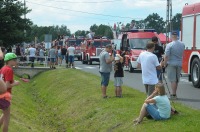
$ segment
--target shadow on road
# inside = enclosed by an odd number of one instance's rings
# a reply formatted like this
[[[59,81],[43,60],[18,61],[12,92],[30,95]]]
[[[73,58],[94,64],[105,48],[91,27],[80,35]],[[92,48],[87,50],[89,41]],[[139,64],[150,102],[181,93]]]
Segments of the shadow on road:
[[[135,70],[131,73],[141,73],[141,70]],[[126,68],[124,71],[129,72]]]

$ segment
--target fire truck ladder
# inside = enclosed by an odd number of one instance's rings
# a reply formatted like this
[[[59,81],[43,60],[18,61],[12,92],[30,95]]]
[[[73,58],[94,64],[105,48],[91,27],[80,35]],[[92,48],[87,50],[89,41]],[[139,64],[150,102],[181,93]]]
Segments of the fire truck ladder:
[[[167,8],[166,15],[166,43],[170,42],[169,41],[169,32],[172,32],[173,28],[172,30],[172,0],[167,0],[167,6],[166,10]]]

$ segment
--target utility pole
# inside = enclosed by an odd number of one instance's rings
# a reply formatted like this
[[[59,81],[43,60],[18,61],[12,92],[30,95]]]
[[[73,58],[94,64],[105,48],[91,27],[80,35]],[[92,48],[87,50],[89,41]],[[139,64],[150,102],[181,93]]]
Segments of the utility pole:
[[[172,0],[167,0],[166,16],[166,43],[170,42],[169,41],[169,32],[172,32]]]
[[[24,0],[24,18],[25,22],[24,29],[24,37],[26,37],[26,31],[25,27],[26,23],[26,0]]]

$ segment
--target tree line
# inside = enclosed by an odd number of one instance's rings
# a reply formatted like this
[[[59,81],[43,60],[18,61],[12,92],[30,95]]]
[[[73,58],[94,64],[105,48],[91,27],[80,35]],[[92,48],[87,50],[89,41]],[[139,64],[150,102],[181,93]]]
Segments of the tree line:
[[[44,41],[44,38],[45,34],[52,34],[52,38],[53,40],[57,39],[59,35],[63,35],[70,36],[72,35],[70,29],[68,29],[67,25],[63,25],[59,26],[58,25],[46,26],[38,26],[34,24],[31,20],[25,17],[27,13],[31,12],[31,10],[26,7],[27,8],[25,8],[23,3],[17,0],[3,0],[5,1],[0,1],[0,45],[2,45],[6,47],[9,47],[18,43],[27,42],[36,42],[34,41],[40,42]],[[113,39],[113,30],[119,31],[124,30],[129,30],[133,28],[145,28],[150,29],[148,28],[155,29],[158,33],[165,32],[166,30],[166,23],[163,18],[158,15],[157,13],[154,13],[149,15],[143,20],[135,21],[137,20],[131,20],[130,23],[122,24],[121,22],[117,23],[117,24],[116,30],[113,26],[110,26],[102,24],[98,25],[94,24],[90,26],[90,29],[86,31],[84,30],[79,30],[74,33],[72,33],[76,36],[85,36],[89,33],[91,32],[95,32],[95,35],[100,36],[105,36],[111,39]],[[175,30],[180,30],[181,18],[181,14],[179,13],[173,17],[172,22],[172,28]]]

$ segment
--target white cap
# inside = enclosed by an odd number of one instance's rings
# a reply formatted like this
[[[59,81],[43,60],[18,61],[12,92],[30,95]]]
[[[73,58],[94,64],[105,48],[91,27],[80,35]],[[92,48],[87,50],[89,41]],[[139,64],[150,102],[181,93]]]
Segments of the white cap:
[[[116,55],[115,60],[119,60],[121,59],[117,56]]]

